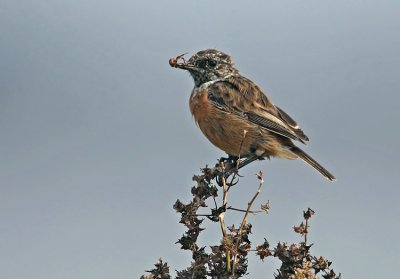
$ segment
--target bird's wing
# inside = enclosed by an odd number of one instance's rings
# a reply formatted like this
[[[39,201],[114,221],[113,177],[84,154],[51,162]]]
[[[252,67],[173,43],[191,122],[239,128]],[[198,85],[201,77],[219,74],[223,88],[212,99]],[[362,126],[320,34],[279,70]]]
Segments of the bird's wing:
[[[244,117],[249,121],[275,133],[300,142],[308,141],[308,138],[299,127],[297,123],[286,113],[281,109],[273,105],[269,99],[261,90],[258,86],[246,78],[242,77],[232,77],[213,83],[208,89],[208,96],[211,103],[219,109],[229,112],[238,114]]]

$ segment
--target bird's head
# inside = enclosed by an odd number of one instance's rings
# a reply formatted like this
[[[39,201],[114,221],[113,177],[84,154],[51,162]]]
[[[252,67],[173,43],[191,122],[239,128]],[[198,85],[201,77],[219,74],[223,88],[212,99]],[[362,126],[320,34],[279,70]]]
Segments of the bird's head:
[[[235,67],[230,56],[220,51],[213,49],[209,49],[200,51],[193,55],[190,59],[186,61],[183,57],[183,55],[178,56],[174,59],[170,59],[170,66],[186,70],[191,74],[197,87],[201,86],[203,83],[223,78],[238,73],[238,71]]]

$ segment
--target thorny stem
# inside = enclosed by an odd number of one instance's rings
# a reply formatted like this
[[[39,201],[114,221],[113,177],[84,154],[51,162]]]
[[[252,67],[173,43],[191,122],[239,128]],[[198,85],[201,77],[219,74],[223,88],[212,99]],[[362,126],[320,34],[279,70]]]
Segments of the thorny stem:
[[[240,226],[239,229],[236,242],[235,249],[235,253],[234,257],[232,274],[233,274],[235,270],[235,266],[238,253],[238,248],[242,233],[243,228],[246,222],[247,222],[247,218],[251,208],[258,195],[260,194],[263,183],[263,172],[261,170],[257,175],[257,176],[259,180],[259,186],[256,193],[255,194],[248,204],[248,206]]]

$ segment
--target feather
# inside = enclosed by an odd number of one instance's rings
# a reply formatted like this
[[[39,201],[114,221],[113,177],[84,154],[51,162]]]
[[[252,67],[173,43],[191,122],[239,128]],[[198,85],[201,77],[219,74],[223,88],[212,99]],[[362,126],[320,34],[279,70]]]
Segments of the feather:
[[[319,172],[325,177],[329,180],[332,181],[336,180],[336,178],[328,171],[310,156],[302,150],[299,148],[295,146],[294,146],[290,148],[291,151],[305,162],[311,166]]]

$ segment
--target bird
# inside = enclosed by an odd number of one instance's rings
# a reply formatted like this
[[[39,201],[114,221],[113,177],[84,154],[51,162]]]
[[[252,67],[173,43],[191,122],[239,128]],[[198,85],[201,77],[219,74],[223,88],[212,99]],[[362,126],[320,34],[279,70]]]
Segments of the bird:
[[[194,87],[190,96],[189,103],[190,111],[201,131],[211,143],[228,154],[229,158],[247,158],[251,161],[273,157],[292,160],[299,158],[308,164],[330,181],[334,181],[335,177],[320,164],[304,151],[294,144],[294,140],[305,144],[309,139],[294,119],[279,107],[273,104],[271,100],[256,83],[240,74],[230,55],[215,49],[207,49],[197,52],[186,61],[183,54],[169,60],[170,66],[188,71],[194,81]]]

